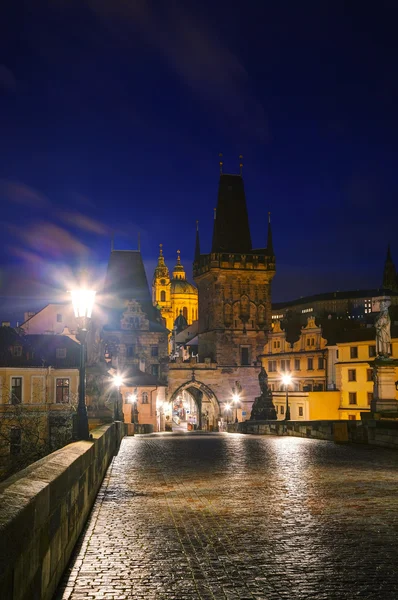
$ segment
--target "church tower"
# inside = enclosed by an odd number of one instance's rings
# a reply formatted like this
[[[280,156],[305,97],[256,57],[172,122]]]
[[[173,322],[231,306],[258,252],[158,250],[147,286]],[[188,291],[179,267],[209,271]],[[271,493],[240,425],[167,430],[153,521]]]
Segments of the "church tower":
[[[152,299],[153,305],[158,307],[165,322],[167,329],[172,329],[173,323],[173,315],[170,294],[170,279],[168,267],[166,266],[163,254],[163,245],[159,244],[159,253],[158,262],[154,272],[152,284]]]
[[[198,324],[199,346],[199,361],[209,358],[220,366],[253,366],[263,351],[271,325],[271,283],[275,273],[275,257],[273,248],[270,218],[268,218],[268,239],[266,247],[253,250],[242,175],[221,174],[219,182],[217,208],[215,212],[211,254],[201,254],[198,231],[196,239],[195,258],[193,267],[194,279],[199,291],[199,320]]]
[[[388,245],[386,258],[384,267],[383,278],[383,288],[389,290],[398,291],[398,280],[397,273],[391,254],[390,245]]]

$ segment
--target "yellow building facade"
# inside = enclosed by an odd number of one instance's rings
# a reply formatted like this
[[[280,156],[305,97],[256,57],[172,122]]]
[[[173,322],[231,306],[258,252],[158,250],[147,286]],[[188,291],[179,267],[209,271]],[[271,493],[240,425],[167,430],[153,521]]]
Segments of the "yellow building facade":
[[[370,411],[371,403],[373,396],[373,374],[372,363],[376,356],[376,345],[374,341],[370,340],[361,340],[337,344],[338,354],[336,365],[337,386],[340,391],[340,396],[339,419],[358,420],[361,418],[360,413]],[[398,338],[393,338],[391,344],[392,358],[398,359]],[[395,381],[398,381],[398,367],[395,370]],[[398,401],[398,391],[396,391],[395,398]]]
[[[188,326],[198,319],[198,291],[196,287],[187,281],[185,270],[181,263],[180,255],[180,251],[177,251],[177,262],[171,276],[165,262],[161,243],[157,266],[155,269],[152,286],[152,298],[153,304],[159,308],[168,330],[172,333],[175,319],[181,314],[185,317]]]

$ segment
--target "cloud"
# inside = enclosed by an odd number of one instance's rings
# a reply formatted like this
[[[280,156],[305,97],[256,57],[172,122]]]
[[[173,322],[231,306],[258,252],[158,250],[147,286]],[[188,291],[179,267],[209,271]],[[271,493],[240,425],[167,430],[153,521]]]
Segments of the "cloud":
[[[50,202],[44,195],[33,188],[21,182],[2,179],[0,182],[0,198],[6,201],[36,208],[45,208],[50,206]]]
[[[184,3],[169,2],[162,5],[152,0],[136,0],[132,3],[121,0],[87,0],[90,7],[95,12],[120,40],[127,44],[139,34],[145,44],[155,48],[159,54],[182,80],[193,89],[194,93],[222,115],[227,114],[242,129],[258,138],[265,139],[267,135],[267,123],[263,108],[250,88],[250,78],[241,61],[222,41],[217,33],[202,19],[188,10]]]
[[[102,223],[94,219],[76,211],[64,212],[60,213],[60,217],[64,222],[76,227],[82,230],[100,235],[110,235],[110,229]]]
[[[4,65],[0,63],[0,88],[7,92],[15,92],[17,83],[14,75],[11,70]]]
[[[38,222],[24,229],[15,227],[10,227],[14,234],[25,244],[25,248],[21,248],[21,252],[29,248],[36,253],[53,259],[62,258],[72,255],[87,255],[90,249],[82,243],[67,230],[59,226],[52,223],[42,222]]]

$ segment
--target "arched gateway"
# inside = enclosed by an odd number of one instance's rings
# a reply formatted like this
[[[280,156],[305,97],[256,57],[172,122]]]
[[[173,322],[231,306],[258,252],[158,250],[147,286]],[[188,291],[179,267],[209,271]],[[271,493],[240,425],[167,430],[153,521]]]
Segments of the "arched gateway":
[[[221,416],[221,411],[220,404],[215,394],[208,385],[199,380],[197,381],[193,373],[191,380],[184,382],[174,389],[168,399],[169,407],[175,422],[176,412],[183,422],[186,422],[187,428],[192,429],[196,428],[216,431],[218,427],[218,423]]]

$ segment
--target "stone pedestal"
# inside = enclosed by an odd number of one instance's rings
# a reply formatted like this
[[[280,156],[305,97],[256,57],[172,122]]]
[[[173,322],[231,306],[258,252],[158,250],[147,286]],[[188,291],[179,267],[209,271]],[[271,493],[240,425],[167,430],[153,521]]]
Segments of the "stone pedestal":
[[[373,367],[374,389],[373,398],[371,406],[372,412],[398,412],[398,402],[396,399],[396,368],[398,365],[398,360],[387,358],[377,358],[374,362]]]

